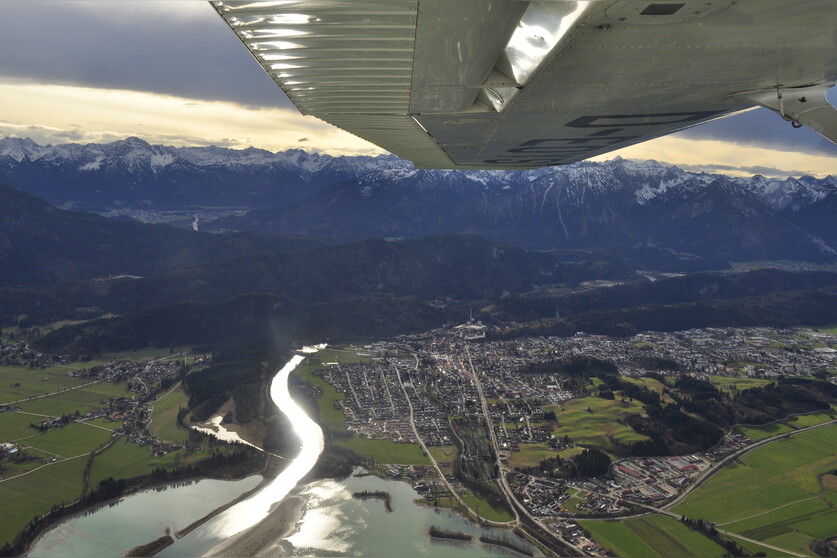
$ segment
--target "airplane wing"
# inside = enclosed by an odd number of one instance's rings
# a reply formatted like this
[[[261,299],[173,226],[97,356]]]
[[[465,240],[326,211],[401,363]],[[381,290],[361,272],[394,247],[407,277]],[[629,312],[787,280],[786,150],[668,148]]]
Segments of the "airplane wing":
[[[247,2],[220,0],[211,4],[300,111],[342,128],[424,168],[528,168],[571,163],[757,106],[770,108],[795,125],[805,124],[837,143],[837,110],[826,101],[825,92],[837,82],[837,1],[833,0],[664,0],[519,1],[511,0],[284,0]]]

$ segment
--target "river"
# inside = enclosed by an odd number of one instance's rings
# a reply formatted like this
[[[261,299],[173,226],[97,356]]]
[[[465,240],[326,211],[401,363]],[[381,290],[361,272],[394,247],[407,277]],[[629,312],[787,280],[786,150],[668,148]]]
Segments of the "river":
[[[293,492],[302,496],[304,514],[290,518],[296,527],[292,534],[278,531],[268,543],[270,555],[320,556],[482,556],[506,552],[477,542],[455,544],[431,541],[426,530],[433,525],[478,536],[484,529],[453,514],[413,504],[421,496],[405,483],[381,479],[373,476],[351,477],[342,481],[321,480],[294,489],[315,464],[324,447],[322,430],[290,396],[287,377],[306,356],[296,354],[274,377],[270,390],[272,399],[288,417],[301,443],[300,453],[275,479],[255,494],[214,517],[160,553],[161,557],[196,556],[222,552],[232,540],[251,536],[277,506]],[[162,536],[166,527],[175,532],[256,485],[260,477],[253,477],[231,482],[206,480],[143,492],[63,522],[45,534],[32,549],[29,556],[111,556]],[[386,490],[392,495],[393,513],[386,512],[381,501],[353,499],[351,493],[363,490]],[[318,351],[322,346],[303,349],[308,354]]]

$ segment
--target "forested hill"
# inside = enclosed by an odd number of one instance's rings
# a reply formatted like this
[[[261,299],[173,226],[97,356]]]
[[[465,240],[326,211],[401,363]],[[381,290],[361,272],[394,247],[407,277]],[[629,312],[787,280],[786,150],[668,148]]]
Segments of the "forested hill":
[[[132,275],[141,276],[173,270],[202,262],[261,252],[286,252],[326,244],[325,240],[308,237],[267,233],[249,233],[218,235],[184,230],[164,225],[155,225],[110,219],[91,213],[62,210],[4,184],[0,184],[0,286],[42,284],[84,280],[111,275]]]

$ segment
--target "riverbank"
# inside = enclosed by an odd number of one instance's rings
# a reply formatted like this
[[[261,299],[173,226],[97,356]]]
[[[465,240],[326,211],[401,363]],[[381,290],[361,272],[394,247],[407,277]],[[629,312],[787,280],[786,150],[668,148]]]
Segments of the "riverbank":
[[[250,529],[236,536],[232,540],[212,549],[208,556],[240,556],[245,557],[258,556],[275,546],[276,542],[290,535],[295,529],[302,516],[302,508],[306,501],[303,497],[296,495],[289,495],[266,518]]]
[[[174,543],[174,539],[168,534],[147,544],[137,546],[130,550],[125,555],[126,557],[131,558],[152,557]]]

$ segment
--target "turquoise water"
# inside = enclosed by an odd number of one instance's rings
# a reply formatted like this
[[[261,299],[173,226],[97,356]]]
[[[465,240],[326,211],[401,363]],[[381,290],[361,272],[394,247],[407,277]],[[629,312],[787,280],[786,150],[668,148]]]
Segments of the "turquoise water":
[[[285,540],[276,543],[286,554],[296,556],[433,557],[470,557],[508,555],[506,551],[480,543],[476,539],[483,532],[501,533],[513,537],[510,531],[484,529],[452,513],[414,504],[420,495],[404,482],[385,480],[369,475],[338,481],[327,480],[309,484],[302,492],[307,499],[306,512],[298,526],[298,531]],[[426,532],[434,525],[449,530],[465,532],[474,536],[474,541],[469,543],[433,541]],[[387,512],[382,501],[373,499],[361,500],[352,498],[352,493],[365,490],[372,491],[382,490],[390,493],[393,512]]]
[[[237,481],[222,481],[208,479],[153,489],[132,495],[61,523],[42,536],[27,556],[74,557],[106,557],[123,556],[126,551],[136,546],[150,542],[164,535],[167,528],[174,532],[185,527],[257,485],[262,480],[261,476],[256,475]]]

